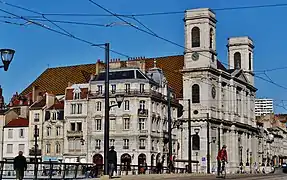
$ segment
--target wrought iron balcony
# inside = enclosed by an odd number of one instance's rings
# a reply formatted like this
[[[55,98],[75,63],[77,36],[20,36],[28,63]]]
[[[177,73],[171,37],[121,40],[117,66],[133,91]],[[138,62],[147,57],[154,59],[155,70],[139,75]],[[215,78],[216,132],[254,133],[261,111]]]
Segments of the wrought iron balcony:
[[[148,114],[148,110],[146,109],[138,109],[138,115],[141,116],[147,116]]]
[[[67,131],[67,137],[83,137],[83,131]]]

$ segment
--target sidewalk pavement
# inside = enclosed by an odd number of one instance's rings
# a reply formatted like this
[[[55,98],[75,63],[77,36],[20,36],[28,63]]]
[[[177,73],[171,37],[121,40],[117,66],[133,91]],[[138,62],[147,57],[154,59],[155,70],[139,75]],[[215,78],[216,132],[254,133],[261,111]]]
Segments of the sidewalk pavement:
[[[190,177],[190,179],[212,179],[216,177],[216,175],[212,174],[189,174],[185,173],[187,174],[157,174],[139,175],[128,175],[120,177],[115,177],[112,179],[119,180],[152,180],[150,179],[155,180],[166,179],[170,180],[175,178],[178,179],[185,178],[183,179]],[[227,174],[227,177],[233,177],[231,178],[242,177],[259,177],[268,175],[266,174]],[[94,179],[86,179],[89,180],[94,180],[105,179],[109,179],[107,178],[96,178]]]

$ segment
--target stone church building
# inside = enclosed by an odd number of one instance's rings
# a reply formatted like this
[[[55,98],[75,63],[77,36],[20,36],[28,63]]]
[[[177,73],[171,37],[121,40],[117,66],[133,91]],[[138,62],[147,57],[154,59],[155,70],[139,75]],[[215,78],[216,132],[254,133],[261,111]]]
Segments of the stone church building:
[[[228,68],[225,68],[217,58],[216,45],[216,21],[215,13],[208,9],[194,9],[186,11],[184,20],[185,22],[185,43],[184,66],[182,70],[183,76],[183,96],[182,103],[184,106],[184,112],[183,119],[188,121],[188,99],[191,99],[191,112],[192,128],[191,132],[192,138],[192,160],[199,160],[199,165],[193,164],[192,168],[193,172],[207,172],[208,162],[208,153],[210,156],[210,172],[216,171],[217,164],[216,159],[218,150],[224,145],[227,145],[228,159],[229,163],[227,169],[231,172],[236,172],[241,163],[246,169],[255,162],[258,162],[258,149],[257,131],[254,110],[254,102],[256,89],[254,85],[253,58],[253,52],[254,46],[252,40],[248,37],[235,37],[229,38],[227,43],[228,57]],[[179,154],[179,159],[188,159],[188,132],[187,123],[183,123],[184,128],[180,133],[179,140],[182,145]],[[209,140],[206,138],[209,132]],[[209,145],[209,154],[207,148]]]

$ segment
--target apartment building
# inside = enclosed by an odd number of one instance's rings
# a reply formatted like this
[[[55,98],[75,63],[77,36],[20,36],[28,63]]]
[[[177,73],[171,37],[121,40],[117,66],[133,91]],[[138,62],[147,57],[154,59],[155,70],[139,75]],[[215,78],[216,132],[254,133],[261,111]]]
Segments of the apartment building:
[[[269,99],[264,98],[260,99],[255,99],[255,115],[258,116],[265,115],[269,114],[274,113],[273,100],[274,99]]]

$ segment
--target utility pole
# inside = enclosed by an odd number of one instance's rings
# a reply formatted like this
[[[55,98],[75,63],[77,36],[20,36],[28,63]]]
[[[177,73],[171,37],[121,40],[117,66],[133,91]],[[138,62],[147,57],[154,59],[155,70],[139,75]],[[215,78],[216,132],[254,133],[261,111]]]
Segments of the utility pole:
[[[38,170],[37,165],[38,167],[37,160],[37,154],[38,146],[37,142],[38,134],[38,129],[37,125],[35,125],[34,134],[35,141],[34,146],[34,164],[35,162],[34,167],[34,176],[35,180],[37,180],[37,172]]]
[[[210,174],[210,139],[209,135],[210,137],[209,133],[210,135],[210,129],[209,125],[210,127],[209,120],[209,113],[207,113],[207,174]]]
[[[109,111],[110,107],[109,102],[109,43],[105,43],[105,57],[106,65],[105,76],[106,74],[105,81],[105,120],[104,125],[105,123],[104,130],[104,175],[108,175],[109,174],[108,169],[108,161],[109,143]]]
[[[188,100],[188,173],[192,173],[192,161],[191,163],[192,159],[191,159],[192,157],[192,153],[191,138],[191,102],[189,98]]]
[[[171,100],[170,89],[167,84],[167,92],[168,108],[168,130],[169,144],[168,142],[169,146],[169,159],[168,163],[169,161],[168,167],[169,165],[169,173],[171,173],[172,167],[172,142],[173,144],[172,139],[172,126],[171,111]]]

